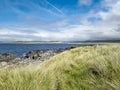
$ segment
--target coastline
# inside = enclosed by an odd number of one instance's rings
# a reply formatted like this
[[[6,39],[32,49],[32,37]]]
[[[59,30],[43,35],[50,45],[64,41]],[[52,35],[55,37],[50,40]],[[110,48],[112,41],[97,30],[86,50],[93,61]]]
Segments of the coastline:
[[[68,48],[64,49],[57,49],[51,50],[53,49],[39,50],[35,50],[29,51],[23,56],[18,56],[17,54],[7,53],[0,54],[0,68],[7,67],[15,65],[30,65],[28,64],[38,65],[45,61],[50,59],[52,57],[68,49]]]
[[[81,47],[79,46],[69,46],[71,47],[64,48],[54,49],[50,49],[36,50],[27,51],[24,55],[23,53],[23,56],[18,56],[17,54],[9,53],[4,53],[0,54],[0,68],[3,67],[5,67],[13,65],[30,65],[28,64],[38,65],[45,61],[50,59],[52,57],[67,50],[74,49],[72,48]],[[83,46],[81,45],[82,47],[85,46],[100,46],[104,44],[85,44],[87,45],[83,44]],[[12,44],[14,44],[13,42]]]

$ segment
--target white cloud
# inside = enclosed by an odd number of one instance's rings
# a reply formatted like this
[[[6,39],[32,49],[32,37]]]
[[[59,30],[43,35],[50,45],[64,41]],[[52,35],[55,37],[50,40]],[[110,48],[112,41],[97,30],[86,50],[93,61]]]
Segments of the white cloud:
[[[77,25],[68,25],[69,19],[62,20],[50,23],[47,24],[49,25],[46,25],[48,28],[40,28],[35,26],[29,27],[12,27],[12,28],[9,26],[5,28],[0,28],[0,40],[29,40],[27,41],[34,40],[38,40],[49,41],[53,40],[54,41],[58,40],[62,41],[75,40],[81,40],[79,41],[88,40],[102,40],[118,39],[120,40],[120,5],[120,0],[115,0],[115,2],[113,3],[114,0],[110,0],[108,3],[108,0],[104,0],[103,6],[107,5],[106,7],[110,6],[109,7],[109,10],[106,12],[102,11],[95,13],[91,11],[91,12],[86,15],[81,17],[83,19],[78,20],[79,22],[83,24]],[[97,23],[89,22],[87,19],[90,17],[97,17],[102,19],[102,21]],[[89,4],[91,0],[80,0],[81,3],[85,5]],[[56,28],[57,30],[56,31],[54,30],[53,31],[49,29],[49,26],[53,27],[56,26],[57,26]],[[53,29],[55,28],[51,28]]]

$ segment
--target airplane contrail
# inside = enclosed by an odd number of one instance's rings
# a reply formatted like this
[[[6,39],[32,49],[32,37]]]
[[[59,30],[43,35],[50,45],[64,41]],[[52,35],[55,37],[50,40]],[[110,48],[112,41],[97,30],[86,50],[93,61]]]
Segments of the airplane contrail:
[[[63,15],[65,14],[59,9],[52,4],[46,0],[44,1],[55,9],[60,13]]]

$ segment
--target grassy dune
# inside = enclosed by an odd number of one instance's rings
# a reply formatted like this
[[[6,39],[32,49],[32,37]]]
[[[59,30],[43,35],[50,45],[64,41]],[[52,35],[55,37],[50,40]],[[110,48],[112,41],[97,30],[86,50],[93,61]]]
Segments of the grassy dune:
[[[26,67],[15,67],[3,69],[0,69],[0,90],[120,90],[120,45],[118,44],[114,45],[100,46],[95,46],[89,47],[91,46],[85,47],[80,47],[66,51],[60,54],[55,56],[49,60],[41,64],[40,66],[36,67],[31,65]]]

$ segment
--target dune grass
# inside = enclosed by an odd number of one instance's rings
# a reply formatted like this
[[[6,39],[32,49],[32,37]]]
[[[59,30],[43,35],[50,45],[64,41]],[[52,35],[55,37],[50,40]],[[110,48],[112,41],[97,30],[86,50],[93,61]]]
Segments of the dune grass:
[[[0,90],[120,90],[120,45],[118,44],[114,45],[98,46],[96,46],[78,47],[74,49],[68,50],[60,54],[55,56],[49,60],[41,64],[40,66],[36,67],[31,65],[24,67],[20,67],[4,68],[0,69]]]

